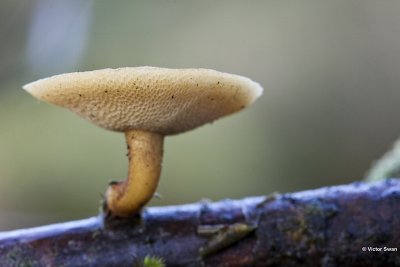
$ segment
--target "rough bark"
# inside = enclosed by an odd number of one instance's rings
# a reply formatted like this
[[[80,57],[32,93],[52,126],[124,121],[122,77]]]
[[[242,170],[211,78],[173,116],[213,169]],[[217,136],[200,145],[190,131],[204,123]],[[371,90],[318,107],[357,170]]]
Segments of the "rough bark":
[[[23,230],[0,233],[0,266],[132,266],[138,265],[146,255],[162,257],[168,266],[400,266],[400,180],[393,179],[370,184],[357,183],[288,194],[278,194],[271,197],[255,197],[238,200],[225,200],[213,203],[204,202],[179,206],[149,208],[144,211],[141,218],[127,220],[109,219],[105,221],[101,215],[88,219]],[[385,251],[384,247],[397,249],[397,251]],[[215,234],[210,229],[219,229]],[[369,251],[373,249],[380,249],[383,251]],[[210,225],[223,225],[211,228]]]

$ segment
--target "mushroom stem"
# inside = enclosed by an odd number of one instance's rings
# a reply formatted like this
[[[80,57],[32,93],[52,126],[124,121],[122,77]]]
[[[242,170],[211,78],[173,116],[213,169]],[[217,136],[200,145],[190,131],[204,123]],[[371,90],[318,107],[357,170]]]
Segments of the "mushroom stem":
[[[111,213],[118,216],[127,217],[139,212],[142,207],[151,199],[157,187],[160,175],[163,152],[163,142],[164,136],[160,134],[141,130],[131,130],[124,133],[128,149],[129,166],[128,177],[125,181],[110,183],[106,193],[106,198],[107,206]]]

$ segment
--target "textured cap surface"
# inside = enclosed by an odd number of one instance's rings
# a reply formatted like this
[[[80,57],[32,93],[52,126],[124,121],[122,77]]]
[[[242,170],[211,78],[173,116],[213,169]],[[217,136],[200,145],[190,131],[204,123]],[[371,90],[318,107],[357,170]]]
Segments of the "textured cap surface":
[[[152,131],[164,134],[175,134],[189,130],[221,117],[238,111],[249,105],[262,94],[262,87],[257,83],[245,77],[204,69],[171,69],[151,67],[129,67],[116,69],[107,69],[63,74],[43,79],[27,84],[23,88],[38,99],[68,108],[88,120],[104,128],[116,131],[125,131],[131,129],[138,129]]]

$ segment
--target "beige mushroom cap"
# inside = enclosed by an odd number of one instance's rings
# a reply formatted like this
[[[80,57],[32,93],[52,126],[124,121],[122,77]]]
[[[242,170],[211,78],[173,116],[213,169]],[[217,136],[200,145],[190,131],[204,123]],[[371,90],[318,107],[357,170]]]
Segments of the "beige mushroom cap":
[[[245,77],[204,69],[171,69],[151,67],[126,67],[128,68],[108,69],[62,74],[43,79],[27,84],[23,88],[38,99],[68,108],[82,117],[101,127],[116,131],[124,131],[137,129],[155,132],[165,135],[180,133],[213,121],[218,118],[238,111],[249,105],[262,94],[263,89],[259,84]]]

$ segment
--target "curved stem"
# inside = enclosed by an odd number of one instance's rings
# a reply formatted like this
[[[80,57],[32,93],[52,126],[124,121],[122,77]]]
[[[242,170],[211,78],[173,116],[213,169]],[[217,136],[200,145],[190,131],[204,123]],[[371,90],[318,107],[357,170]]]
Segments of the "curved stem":
[[[128,149],[129,167],[128,174],[128,178],[124,181],[111,183],[106,192],[106,196],[107,206],[112,214],[125,217],[135,214],[151,199],[157,187],[161,170],[161,166],[163,151],[163,142],[164,136],[159,134],[140,130],[131,130],[124,133]]]

